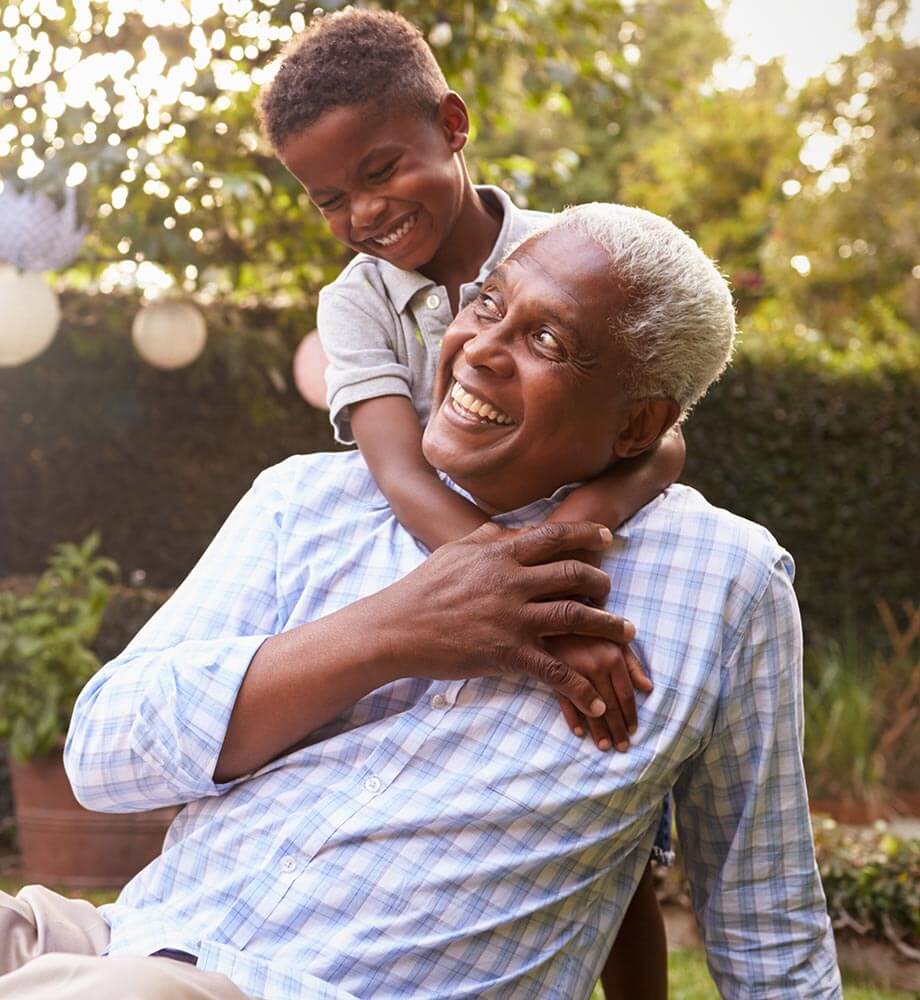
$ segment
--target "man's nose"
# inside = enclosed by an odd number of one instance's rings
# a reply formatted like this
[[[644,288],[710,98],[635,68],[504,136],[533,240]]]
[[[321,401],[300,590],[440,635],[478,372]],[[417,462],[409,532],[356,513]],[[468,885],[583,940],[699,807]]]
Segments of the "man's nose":
[[[501,377],[506,377],[513,372],[513,360],[510,348],[510,330],[506,328],[506,321],[492,323],[488,328],[475,333],[462,344],[462,352],[465,360],[472,367],[484,367]]]
[[[351,198],[351,226],[354,236],[360,240],[375,233],[377,228],[383,220],[386,207],[385,200],[379,196],[357,193]]]

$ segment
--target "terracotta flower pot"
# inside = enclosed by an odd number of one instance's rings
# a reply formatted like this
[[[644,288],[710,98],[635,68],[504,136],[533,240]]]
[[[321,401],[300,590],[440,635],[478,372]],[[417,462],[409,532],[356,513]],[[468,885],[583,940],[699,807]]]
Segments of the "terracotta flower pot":
[[[64,769],[61,750],[21,764],[11,760],[10,767],[23,877],[30,882],[77,888],[109,888],[121,886],[160,853],[165,833],[177,810],[173,808],[127,814],[102,814],[84,809],[75,799]]]

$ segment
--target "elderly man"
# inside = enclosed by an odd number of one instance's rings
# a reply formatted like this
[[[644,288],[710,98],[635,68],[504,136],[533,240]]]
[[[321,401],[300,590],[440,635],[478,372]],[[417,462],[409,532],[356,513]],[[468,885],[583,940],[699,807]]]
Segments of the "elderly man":
[[[565,555],[610,544],[607,530],[584,524],[532,529],[572,485],[649,446],[700,397],[728,360],[734,331],[731,298],[720,276],[692,241],[664,220],[635,209],[598,205],[571,210],[508,257],[446,337],[425,453],[452,485],[494,515],[492,524],[429,557],[397,523],[357,453],[295,457],[261,475],[176,595],[81,695],[65,753],[76,795],[90,808],[115,812],[188,802],[169,832],[162,855],[100,911],[32,887],[0,905],[7,969],[50,951],[0,980],[0,997],[390,998],[587,998],[649,854],[665,793],[674,787],[682,848],[713,975],[726,998],[835,998],[841,996],[833,942],[813,854],[801,757],[800,630],[788,557],[764,529],[710,506],[693,490],[674,486],[631,520],[602,562],[604,572]],[[588,644],[631,638],[635,621],[638,648],[655,677],[630,754],[606,755],[571,736],[546,682],[592,715],[603,711],[591,682],[548,654],[544,636],[579,632]],[[491,404],[507,420],[482,422],[458,401],[455,386]]]

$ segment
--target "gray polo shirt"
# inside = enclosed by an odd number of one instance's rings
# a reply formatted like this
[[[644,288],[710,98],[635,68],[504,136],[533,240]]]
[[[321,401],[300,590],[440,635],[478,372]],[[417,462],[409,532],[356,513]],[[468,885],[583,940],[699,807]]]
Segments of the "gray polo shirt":
[[[337,440],[346,444],[354,443],[348,412],[349,405],[371,398],[388,395],[402,395],[411,399],[423,425],[427,422],[442,336],[453,318],[446,289],[416,271],[406,271],[370,255],[358,254],[334,281],[320,292],[317,321],[320,338],[329,361],[326,377],[330,416]],[[464,307],[478,295],[482,282],[504,257],[510,248],[549,221],[550,213],[519,209],[499,187],[478,186],[479,193],[502,209],[503,219],[498,238],[474,281],[460,286],[460,308]]]

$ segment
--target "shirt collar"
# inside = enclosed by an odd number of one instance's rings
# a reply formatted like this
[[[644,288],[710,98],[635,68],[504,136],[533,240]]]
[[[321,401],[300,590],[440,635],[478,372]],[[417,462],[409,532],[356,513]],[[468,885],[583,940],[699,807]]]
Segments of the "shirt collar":
[[[559,487],[549,497],[537,499],[518,509],[492,516],[491,520],[504,527],[515,528],[527,527],[542,523],[569,494],[583,482],[573,482]],[[475,497],[455,482],[445,473],[439,470],[439,476],[448,487],[475,504]],[[628,521],[616,530],[615,537],[619,539],[629,538]]]
[[[505,256],[509,248],[527,235],[530,229],[522,210],[517,207],[506,192],[497,186],[487,185],[477,185],[476,190],[488,200],[498,204],[502,211],[502,221],[499,233],[491,252],[482,265],[475,281],[479,285]],[[404,312],[411,299],[422,290],[435,286],[436,282],[416,271],[405,271],[384,260],[378,260],[379,272],[390,299],[399,312]]]

